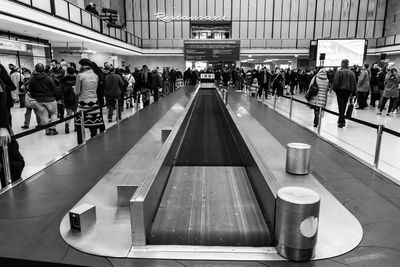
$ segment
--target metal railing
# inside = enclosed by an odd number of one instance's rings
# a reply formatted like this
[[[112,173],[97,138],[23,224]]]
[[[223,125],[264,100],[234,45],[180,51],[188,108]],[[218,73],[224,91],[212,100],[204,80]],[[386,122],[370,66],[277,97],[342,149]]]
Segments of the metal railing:
[[[382,143],[382,136],[384,132],[388,134],[392,135],[396,137],[400,137],[400,133],[386,127],[382,124],[376,124],[358,119],[353,117],[350,117],[345,120],[349,120],[376,130],[376,134],[375,147],[373,161],[371,164],[375,169],[379,169],[380,154]],[[338,117],[339,113],[319,106],[315,106],[308,103],[308,102],[297,99],[292,96],[288,96],[282,95],[281,97],[290,100],[289,105],[288,118],[292,121],[294,121],[292,116],[293,104],[295,102],[299,103],[305,106],[319,109],[319,113],[317,130],[317,134],[321,137],[321,126],[323,122],[323,111]],[[254,88],[259,89],[251,86],[244,86],[243,92],[247,94],[254,92]],[[272,109],[275,110],[277,109],[277,95],[275,92],[273,99]],[[268,104],[267,102],[261,101],[264,103]],[[257,93],[257,89],[255,92]]]
[[[36,128],[24,131],[20,133],[13,135],[12,138],[16,140],[36,133],[45,130],[49,128],[60,124],[77,118],[78,117],[84,118],[86,114],[95,110],[102,110],[105,106],[97,107],[86,110],[82,110],[74,114],[58,120]],[[8,145],[3,146],[2,147],[0,143],[0,152],[3,156],[3,160],[0,164],[4,166],[5,186],[6,187],[12,183],[8,150]],[[137,111],[128,117],[138,113],[140,109],[139,100],[142,93],[141,93],[139,89],[135,98],[135,106],[133,111]],[[82,143],[73,148],[76,148],[86,143],[87,140],[86,135],[86,128],[81,125],[80,129],[82,137]],[[121,119],[119,115],[121,106],[120,108],[118,101],[116,101],[116,106],[115,108],[116,114],[114,114],[116,117],[116,126],[120,123]],[[183,86],[183,83],[181,79],[178,79],[176,83],[175,90],[176,90]],[[124,101],[130,99],[130,95],[126,97],[124,97]],[[3,189],[0,183],[0,190]],[[83,122],[82,118],[80,122]]]
[[[94,14],[87,11],[67,1],[63,0],[9,0],[9,1],[27,6],[39,11],[46,13],[53,16],[70,22],[118,40],[138,47],[143,47],[141,38],[132,34],[125,29],[121,29],[113,27],[109,27],[107,21]]]

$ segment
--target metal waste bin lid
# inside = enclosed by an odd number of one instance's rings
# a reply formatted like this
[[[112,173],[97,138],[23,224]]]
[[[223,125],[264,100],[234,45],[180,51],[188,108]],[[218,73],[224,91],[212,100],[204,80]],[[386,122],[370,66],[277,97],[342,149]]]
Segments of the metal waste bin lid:
[[[310,149],[311,147],[310,145],[302,143],[288,143],[287,146],[291,148],[300,149]]]
[[[290,187],[284,187],[280,189],[279,189],[277,194],[279,198],[287,202],[297,204],[312,204],[316,203],[320,201],[320,196],[314,191],[310,189],[302,187],[288,186]]]

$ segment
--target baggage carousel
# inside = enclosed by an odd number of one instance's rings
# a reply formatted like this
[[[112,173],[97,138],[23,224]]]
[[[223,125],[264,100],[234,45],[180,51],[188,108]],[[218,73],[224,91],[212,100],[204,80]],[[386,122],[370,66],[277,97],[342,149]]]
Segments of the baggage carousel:
[[[244,143],[251,146],[246,148],[260,157],[255,160],[265,160],[266,148],[274,153],[268,155],[272,159],[261,171],[280,177],[277,187],[293,183],[293,179],[280,170],[279,158],[284,152],[284,145],[296,139],[311,144],[318,156],[312,164],[313,173],[295,184],[306,182],[314,189],[321,190],[327,202],[342,202],[357,216],[364,220],[374,216],[348,205],[350,192],[357,199],[357,185],[351,182],[366,179],[376,183],[361,183],[372,192],[378,187],[387,186],[393,192],[399,189],[385,181],[385,185],[376,182],[386,179],[370,171],[360,163],[254,100],[239,93],[231,93],[227,110],[222,111],[223,105],[217,93],[193,88],[183,88],[149,107],[92,140],[86,145],[50,166],[34,177],[0,196],[0,205],[3,212],[0,214],[1,238],[8,241],[0,246],[0,261],[42,266],[49,264],[75,264],[87,266],[152,266],[159,264],[169,266],[219,266],[226,263],[235,266],[255,265],[288,266],[282,257],[277,257],[272,245],[274,240],[267,204],[260,195],[249,173],[247,159],[243,159],[242,147],[237,145],[237,131],[245,135]],[[131,221],[132,215],[130,206],[119,206],[116,191],[117,185],[126,184],[138,187],[135,194],[140,195],[141,189],[161,159],[164,147],[169,145],[173,147],[174,140],[179,140],[174,163],[170,168],[158,202],[156,211],[144,239],[135,244],[135,235]],[[304,266],[340,266],[367,261],[363,266],[373,266],[374,261],[379,260],[389,265],[396,258],[385,248],[374,247],[375,253],[370,253],[362,246],[357,246],[361,239],[360,231],[344,232],[351,245],[329,241],[336,234],[326,223],[321,221],[319,245],[328,241],[335,258],[323,260],[326,247],[322,246],[317,254],[316,260]],[[71,231],[65,215],[71,208],[83,203],[96,204],[98,218],[93,228],[79,234]],[[179,131],[173,132],[179,121],[184,122],[183,113],[191,108],[193,112],[186,131],[182,139],[175,139]],[[374,205],[381,205],[381,210],[397,210],[388,205],[388,198],[374,198]],[[339,229],[362,229],[337,222],[344,218],[342,212],[335,222]],[[160,131],[167,128],[172,129],[169,139],[162,144]],[[224,121],[219,116],[205,119],[204,110],[216,110],[206,113],[225,114]],[[329,205],[320,216],[335,220]],[[344,179],[350,183],[345,196],[339,186]],[[233,123],[239,126],[237,130],[231,129],[232,122],[227,122],[227,115],[231,116]],[[268,142],[257,140],[265,131]],[[319,182],[326,184],[339,201]],[[250,254],[257,254],[261,257],[252,261]],[[210,126],[198,128],[204,121]],[[345,217],[352,214],[343,208]],[[214,100],[204,100],[214,94]],[[367,237],[372,234],[367,226]],[[206,98],[200,101],[202,91]],[[324,234],[331,231],[331,235]]]

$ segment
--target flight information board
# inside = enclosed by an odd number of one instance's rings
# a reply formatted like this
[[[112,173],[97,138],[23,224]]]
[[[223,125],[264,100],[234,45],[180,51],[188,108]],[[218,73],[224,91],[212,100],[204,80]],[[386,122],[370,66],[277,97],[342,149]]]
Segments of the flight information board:
[[[240,60],[240,40],[185,40],[184,45],[184,53],[186,61],[235,61]]]

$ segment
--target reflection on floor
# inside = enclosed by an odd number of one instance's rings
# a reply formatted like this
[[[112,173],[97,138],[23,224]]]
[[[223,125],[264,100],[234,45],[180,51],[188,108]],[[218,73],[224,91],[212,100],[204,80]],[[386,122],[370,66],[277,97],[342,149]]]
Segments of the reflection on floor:
[[[321,125],[321,136],[349,152],[370,165],[373,165],[374,161],[377,132],[375,129],[347,120],[347,126],[343,128],[337,128],[337,116],[328,113],[324,113]],[[378,168],[390,177],[395,183],[400,183],[400,166],[397,160],[400,156],[400,138],[384,132],[383,135]],[[378,108],[370,106],[362,110],[354,110],[352,116],[355,118],[376,124],[381,124],[390,129],[397,131],[400,129],[400,112],[391,114],[393,116],[386,116],[386,109],[383,113],[384,116],[377,116]],[[317,132],[317,128],[313,127],[313,111],[308,107],[303,104],[297,102],[293,102],[292,113],[292,119],[296,122],[308,128],[313,131]],[[287,117],[289,116],[290,100],[286,98],[281,97],[276,100],[276,111]],[[333,111],[338,112],[336,94],[334,93],[329,93],[326,108]],[[264,102],[272,109],[274,100],[272,95]],[[304,94],[297,94],[294,97],[305,102]]]

